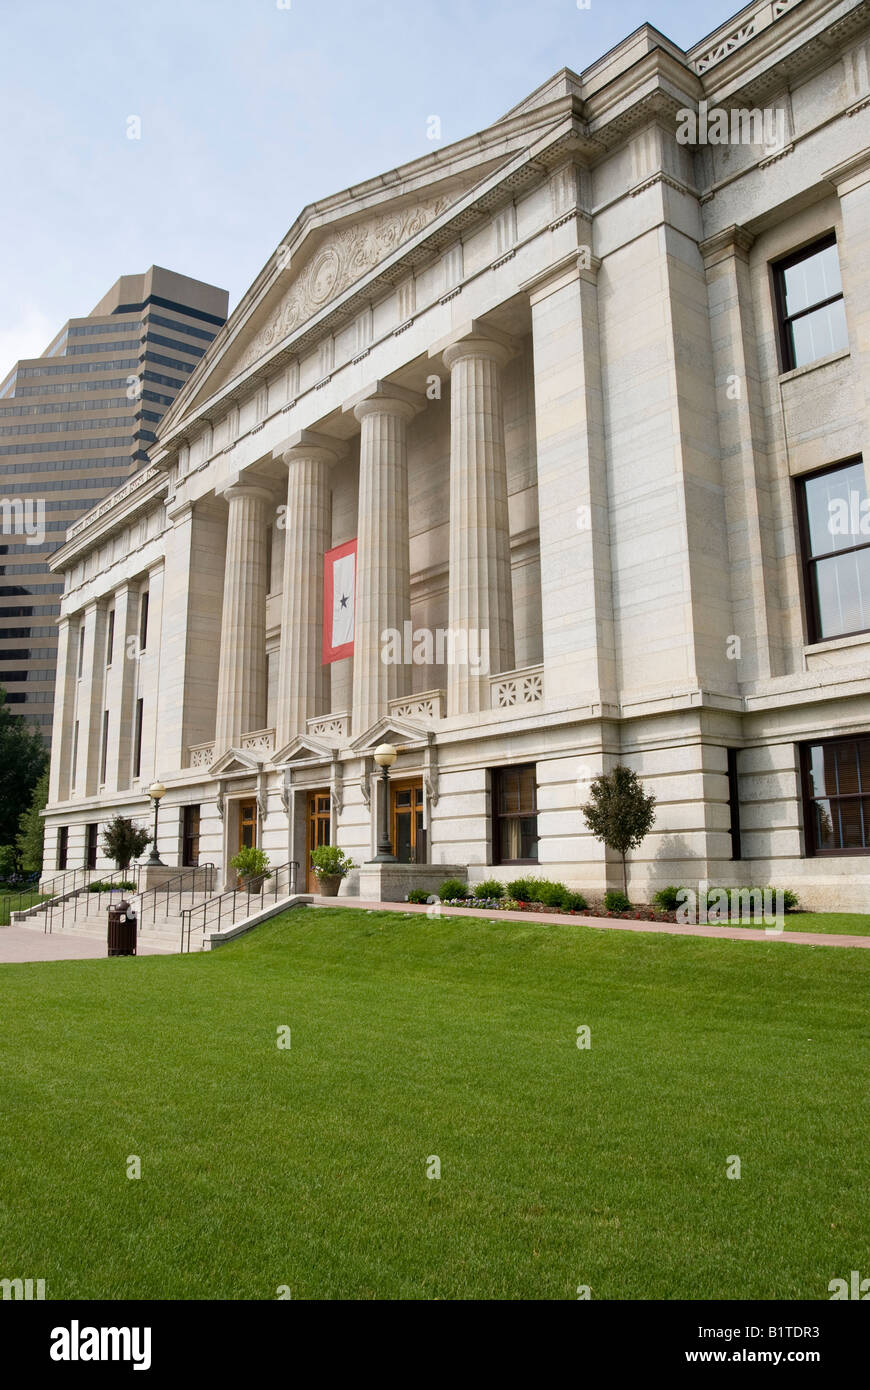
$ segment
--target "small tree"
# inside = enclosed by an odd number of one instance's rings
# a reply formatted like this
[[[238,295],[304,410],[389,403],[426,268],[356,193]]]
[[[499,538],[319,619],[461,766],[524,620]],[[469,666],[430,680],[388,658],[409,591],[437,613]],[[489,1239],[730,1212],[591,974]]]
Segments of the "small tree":
[[[19,821],[19,828],[16,843],[22,868],[27,872],[41,872],[43,867],[44,821],[41,813],[48,801],[48,785],[49,775],[47,770],[36,784],[29,807],[24,811]]]
[[[639,847],[654,823],[656,798],[645,792],[641,781],[634,771],[623,765],[617,765],[609,775],[601,775],[591,782],[591,801],[581,808],[586,823],[595,838],[620,854],[622,860],[624,891],[627,897],[626,851]]]
[[[117,815],[107,823],[103,834],[102,847],[106,856],[114,861],[119,870],[126,871],[131,861],[139,857],[153,838],[144,828],[127,818]]]

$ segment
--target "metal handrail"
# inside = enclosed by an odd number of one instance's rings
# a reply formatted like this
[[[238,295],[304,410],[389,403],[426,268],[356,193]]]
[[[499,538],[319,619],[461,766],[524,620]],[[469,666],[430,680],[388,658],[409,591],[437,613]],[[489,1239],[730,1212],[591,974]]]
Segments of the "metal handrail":
[[[8,914],[10,924],[13,912],[20,912],[25,911],[32,907],[41,905],[33,900],[40,897],[38,886],[26,890],[20,890],[13,900],[12,895],[6,897],[5,892],[4,912]],[[22,900],[27,897],[29,901],[22,906]],[[14,901],[16,906],[11,905]]]
[[[281,896],[292,896],[297,890],[298,861],[291,861],[270,870],[271,877],[265,880],[260,891],[255,893],[249,887],[229,889],[199,905],[183,910],[181,914],[181,953],[189,953],[192,930],[202,930],[204,946],[204,932],[209,923],[209,911],[217,910],[216,927],[220,932],[225,903],[229,908],[228,916],[231,925],[236,919],[236,903],[245,898],[245,916],[252,915],[250,906],[252,897],[263,905],[271,898],[275,901]],[[202,921],[194,927],[194,914],[202,914]],[[279,890],[282,875],[286,875],[286,888]]]
[[[177,896],[179,912],[183,896],[188,893],[204,892],[209,893],[213,892],[216,867],[212,862],[200,865],[191,866],[141,895],[140,900],[139,927],[143,927],[148,908],[152,908],[152,923],[157,921],[158,902],[163,898],[164,920],[170,916],[170,900]],[[203,887],[197,888],[197,875],[202,875]]]

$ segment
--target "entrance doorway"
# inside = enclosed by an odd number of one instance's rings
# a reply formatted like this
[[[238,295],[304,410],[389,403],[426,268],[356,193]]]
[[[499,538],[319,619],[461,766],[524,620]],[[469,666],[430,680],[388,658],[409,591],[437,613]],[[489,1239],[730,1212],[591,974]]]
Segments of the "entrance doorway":
[[[307,876],[306,881],[306,892],[314,894],[319,893],[319,885],[311,864],[311,851],[319,847],[331,844],[331,797],[329,789],[310,792],[308,796],[308,823],[306,853]]]
[[[424,825],[423,783],[421,778],[391,783],[391,835],[394,853],[398,861],[404,863],[426,863],[426,836]]]

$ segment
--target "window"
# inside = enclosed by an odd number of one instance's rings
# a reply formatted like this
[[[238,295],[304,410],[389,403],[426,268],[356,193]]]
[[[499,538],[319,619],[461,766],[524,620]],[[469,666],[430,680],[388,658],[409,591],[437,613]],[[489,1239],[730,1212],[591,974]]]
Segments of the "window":
[[[86,826],[85,861],[84,867],[90,870],[95,870],[97,862],[97,853],[98,823],[91,823]]]
[[[100,767],[100,782],[104,783],[106,779],[109,725],[109,710],[104,710],[103,718],[102,733]]]
[[[110,667],[112,663],[114,640],[115,610],[111,609],[108,614],[107,623],[106,662],[106,667]]]
[[[810,363],[848,346],[848,340],[836,237],[832,234],[774,265],[775,287],[780,337],[781,365],[784,372]]]
[[[816,641],[863,632],[870,629],[870,514],[863,461],[857,460],[799,480],[799,517],[801,526],[809,641]]]
[[[147,643],[149,604],[149,593],[146,589],[140,596],[139,627],[139,648],[140,652],[145,651]]]
[[[68,826],[62,826],[58,828],[56,867],[60,870],[65,870],[67,867],[68,855]]]
[[[182,820],[182,865],[194,867],[199,863],[200,805],[189,805],[183,807]]]
[[[536,769],[534,764],[493,770],[493,862],[497,864],[524,863],[538,863],[537,807],[536,802]]]
[[[133,763],[133,778],[139,778],[141,770],[141,756],[143,721],[143,698],[138,698],[136,704],[134,734]]]
[[[85,642],[85,629],[83,623],[79,629],[79,648],[78,655],[77,675],[80,679],[83,673]]]
[[[740,861],[742,857],[741,844],[739,791],[738,774],[738,750],[730,747],[727,752],[731,848],[731,859]]]
[[[71,790],[75,788],[77,771],[77,761],[79,734],[79,722],[77,719],[74,724],[71,763],[70,784]]]
[[[870,734],[802,745],[805,806],[805,842],[807,855],[870,854]]]

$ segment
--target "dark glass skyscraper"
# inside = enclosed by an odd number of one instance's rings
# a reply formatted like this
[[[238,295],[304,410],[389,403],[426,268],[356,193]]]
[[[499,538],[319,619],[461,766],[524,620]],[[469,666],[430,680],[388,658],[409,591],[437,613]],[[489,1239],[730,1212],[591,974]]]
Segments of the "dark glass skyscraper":
[[[157,424],[227,318],[228,292],[155,266],[143,275],[122,276],[88,316],[70,320],[40,358],[19,361],[0,386],[0,682],[13,709],[50,739],[57,653],[55,620],[62,586],[47,567],[48,556],[63,544],[67,527],[145,463]]]

